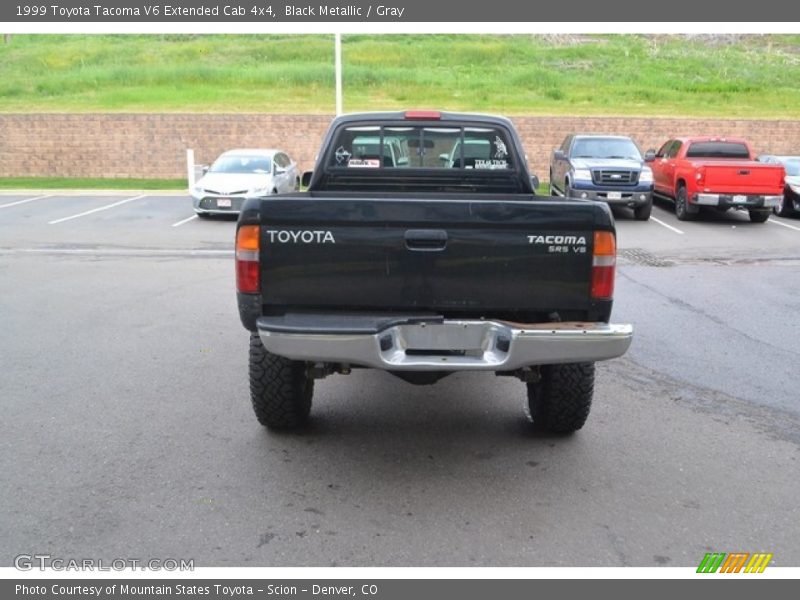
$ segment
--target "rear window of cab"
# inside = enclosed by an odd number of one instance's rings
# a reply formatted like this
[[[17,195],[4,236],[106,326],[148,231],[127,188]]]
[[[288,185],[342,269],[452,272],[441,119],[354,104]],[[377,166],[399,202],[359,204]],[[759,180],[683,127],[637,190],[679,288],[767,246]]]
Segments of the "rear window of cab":
[[[515,169],[506,132],[494,127],[379,125],[345,127],[340,129],[334,141],[333,150],[327,162],[328,167],[334,169],[428,169],[496,170],[507,171]]]
[[[739,142],[706,141],[704,142],[692,142],[689,146],[686,153],[686,158],[709,158],[750,159],[750,154],[748,147],[744,144]]]

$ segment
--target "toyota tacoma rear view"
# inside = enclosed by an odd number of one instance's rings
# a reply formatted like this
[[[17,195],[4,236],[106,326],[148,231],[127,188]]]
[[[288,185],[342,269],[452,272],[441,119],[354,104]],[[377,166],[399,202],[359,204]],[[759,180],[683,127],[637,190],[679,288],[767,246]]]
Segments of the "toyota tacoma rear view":
[[[616,260],[614,220],[606,203],[535,196],[519,136],[506,118],[427,111],[346,115],[335,119],[326,134],[313,172],[305,175],[308,191],[245,201],[237,226],[236,247],[237,295],[241,321],[250,334],[249,373],[252,404],[259,422],[274,430],[299,428],[309,416],[315,380],[361,368],[381,369],[413,384],[431,384],[456,371],[480,371],[518,378],[527,385],[527,407],[535,425],[548,431],[571,432],[582,427],[589,413],[594,389],[595,362],[621,356],[630,347],[633,326],[610,323]]]

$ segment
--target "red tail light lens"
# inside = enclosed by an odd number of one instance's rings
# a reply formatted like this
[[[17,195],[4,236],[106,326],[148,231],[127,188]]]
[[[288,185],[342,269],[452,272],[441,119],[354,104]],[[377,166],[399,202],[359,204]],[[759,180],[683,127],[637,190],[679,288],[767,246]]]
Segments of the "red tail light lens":
[[[594,240],[592,270],[591,295],[593,299],[612,299],[614,290],[616,257],[616,246],[614,233],[601,231],[594,234]]]
[[[258,293],[260,288],[259,252],[260,246],[259,225],[245,225],[238,228],[236,242],[236,268],[237,290],[243,293]]]
[[[702,184],[704,179],[705,173],[705,169],[701,167],[696,169],[695,178],[698,183],[698,184]]]

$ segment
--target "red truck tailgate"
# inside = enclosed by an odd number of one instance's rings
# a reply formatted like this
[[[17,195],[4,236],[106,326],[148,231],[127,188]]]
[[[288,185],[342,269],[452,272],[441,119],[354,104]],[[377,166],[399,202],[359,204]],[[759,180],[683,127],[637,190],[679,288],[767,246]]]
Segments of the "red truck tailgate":
[[[700,167],[703,177],[698,183],[698,187],[704,191],[720,193],[762,195],[777,195],[782,194],[784,173],[783,167],[779,165],[773,165],[749,161],[719,160],[721,161],[704,161]]]

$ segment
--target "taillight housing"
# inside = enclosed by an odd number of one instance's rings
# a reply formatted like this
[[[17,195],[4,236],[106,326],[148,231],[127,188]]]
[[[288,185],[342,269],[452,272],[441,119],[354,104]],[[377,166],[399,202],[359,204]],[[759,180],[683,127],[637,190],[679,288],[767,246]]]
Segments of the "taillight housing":
[[[594,235],[592,266],[591,295],[593,299],[608,300],[613,299],[616,259],[616,243],[614,233],[606,231],[596,231]]]
[[[698,167],[696,170],[695,174],[695,178],[698,183],[702,185],[704,179],[705,173],[705,169],[702,167]]]
[[[258,225],[244,225],[238,228],[236,239],[236,249],[235,254],[237,291],[244,293],[260,293],[260,279],[259,260],[260,240],[259,235],[260,229]]]

